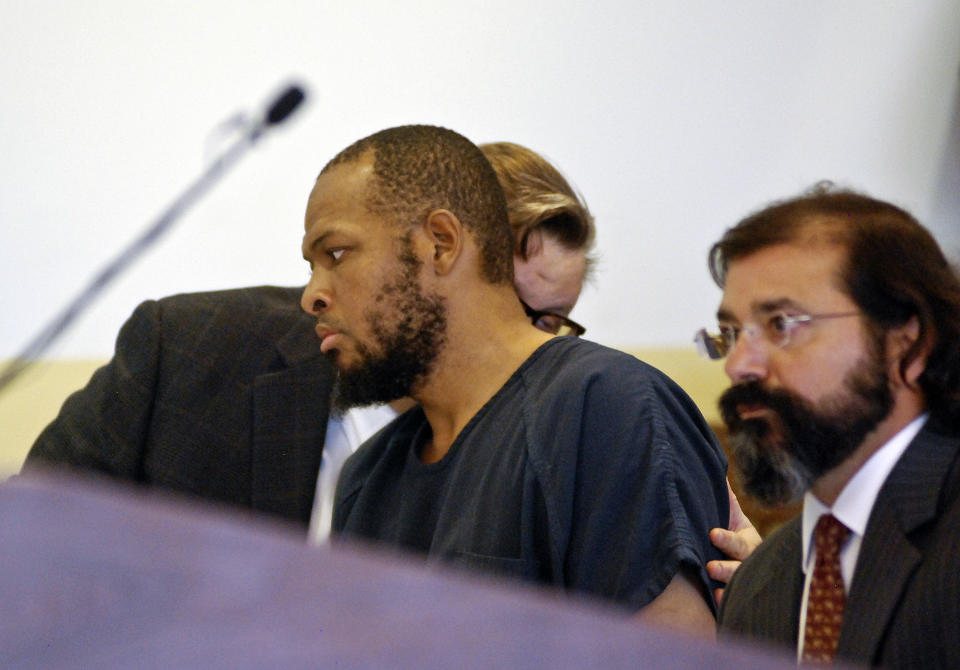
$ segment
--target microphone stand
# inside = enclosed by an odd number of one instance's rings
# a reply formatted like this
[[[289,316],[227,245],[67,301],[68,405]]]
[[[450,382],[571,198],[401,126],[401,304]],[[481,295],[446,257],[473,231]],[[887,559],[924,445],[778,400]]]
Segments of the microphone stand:
[[[107,285],[157,241],[189,207],[199,200],[260,138],[266,129],[285,120],[303,100],[305,95],[302,89],[296,86],[290,86],[273,102],[264,117],[220,154],[194,182],[188,186],[148,228],[96,274],[81,292],[33,338],[21,352],[5,366],[0,374],[0,393],[44,352],[92,303]]]

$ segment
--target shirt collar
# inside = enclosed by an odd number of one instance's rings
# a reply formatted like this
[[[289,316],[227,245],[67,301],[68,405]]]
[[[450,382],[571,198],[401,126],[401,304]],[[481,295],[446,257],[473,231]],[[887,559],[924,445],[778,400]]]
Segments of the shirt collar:
[[[820,516],[831,513],[860,538],[864,535],[869,517],[880,490],[887,477],[907,447],[921,429],[929,416],[925,413],[912,421],[881,447],[860,467],[840,493],[831,509],[818,500],[809,490],[804,494],[802,516],[802,566],[806,573],[811,550],[813,531]]]

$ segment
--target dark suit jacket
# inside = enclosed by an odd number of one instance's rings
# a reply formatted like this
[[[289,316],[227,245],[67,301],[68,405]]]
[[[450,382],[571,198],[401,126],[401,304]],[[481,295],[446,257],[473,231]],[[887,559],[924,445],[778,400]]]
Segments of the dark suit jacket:
[[[52,463],[86,469],[281,516],[305,524],[309,521],[324,440],[333,370],[320,352],[313,319],[299,309],[300,288],[258,287],[182,295],[142,303],[119,332],[114,358],[94,374],[87,386],[69,397],[57,417],[38,438],[26,458],[25,469]]]
[[[866,528],[848,597],[837,655],[841,659],[893,668],[960,668],[960,435],[930,419],[905,452],[882,487]],[[720,613],[721,636],[742,635],[796,647],[803,582],[799,517],[775,531],[737,571],[726,590]]]

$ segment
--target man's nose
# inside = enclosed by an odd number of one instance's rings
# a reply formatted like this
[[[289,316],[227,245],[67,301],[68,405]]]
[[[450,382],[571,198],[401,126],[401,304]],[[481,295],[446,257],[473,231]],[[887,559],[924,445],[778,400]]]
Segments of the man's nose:
[[[752,380],[762,380],[766,378],[768,373],[768,344],[763,337],[753,336],[753,333],[743,330],[739,334],[731,349],[727,355],[724,368],[726,373],[734,384]]]
[[[311,276],[310,281],[305,288],[301,297],[301,308],[306,312],[314,316],[319,316],[322,311],[326,309],[331,305],[332,299],[330,290],[324,286],[318,272],[314,272]]]

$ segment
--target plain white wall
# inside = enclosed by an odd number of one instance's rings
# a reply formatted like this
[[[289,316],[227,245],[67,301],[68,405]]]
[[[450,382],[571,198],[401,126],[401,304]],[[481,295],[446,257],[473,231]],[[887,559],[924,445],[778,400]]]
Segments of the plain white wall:
[[[652,1],[547,2],[520,0],[309,2],[138,2],[129,0],[8,2],[3,6],[0,125],[0,358],[11,355],[203,168],[209,133],[237,111],[257,111],[284,82],[294,78],[310,88],[310,104],[268,138],[90,311],[53,350],[52,357],[109,356],[116,331],[139,301],[176,292],[265,283],[301,285],[308,275],[299,251],[304,203],[315,175],[331,156],[352,141],[384,127],[413,122],[444,124],[478,141],[510,140],[528,145],[553,159],[584,194],[598,221],[599,272],[574,312],[595,340],[625,348],[688,345],[693,330],[710,322],[720,295],[705,270],[705,251],[724,229],[754,208],[828,178],[904,205],[929,225],[952,256],[960,256],[960,97],[960,4],[956,0]]]

